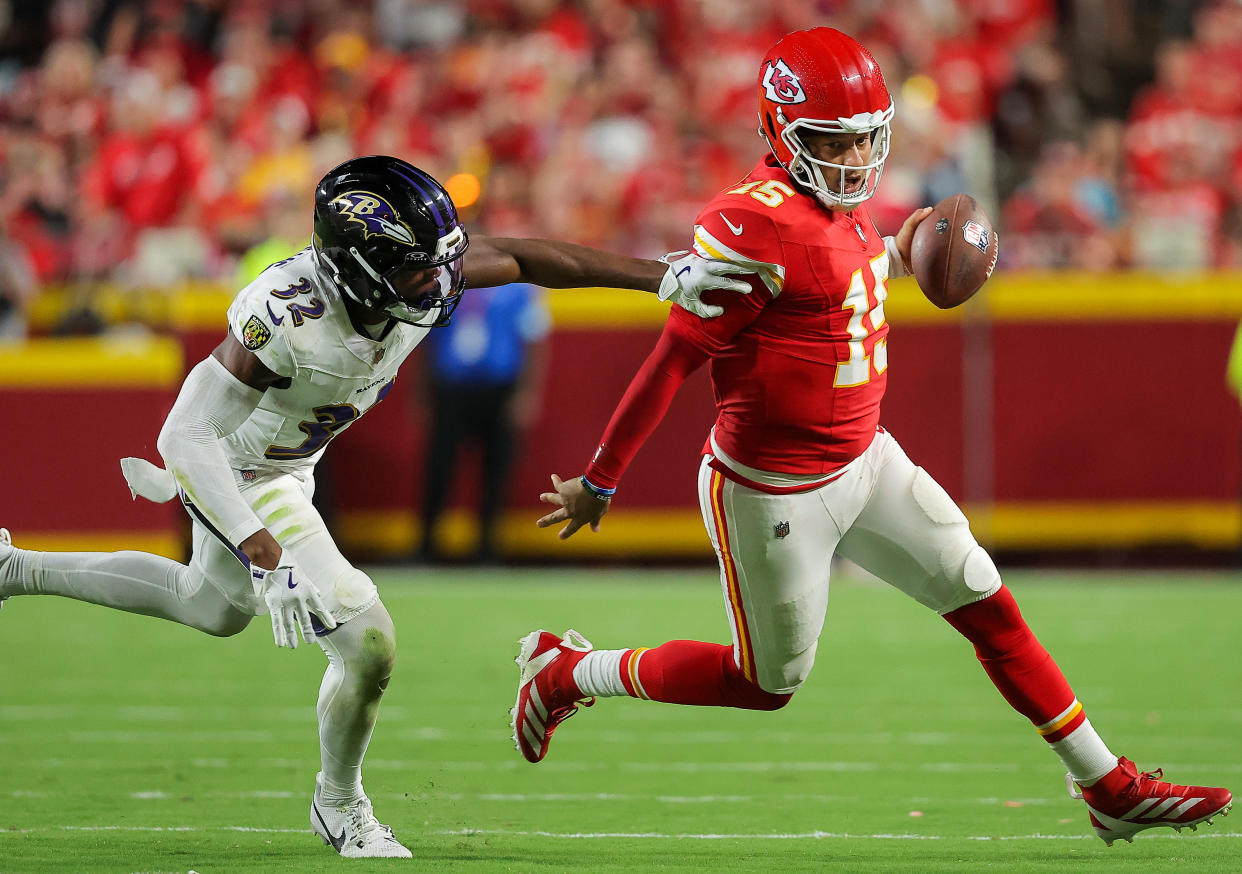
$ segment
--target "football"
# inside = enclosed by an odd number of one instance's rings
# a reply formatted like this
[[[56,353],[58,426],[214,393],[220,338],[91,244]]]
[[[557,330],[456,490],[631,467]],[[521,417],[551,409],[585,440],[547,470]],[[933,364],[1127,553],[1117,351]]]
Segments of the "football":
[[[915,229],[912,243],[911,264],[916,281],[929,301],[941,309],[959,306],[977,292],[991,274],[996,264],[999,250],[998,238],[987,215],[973,198],[965,194],[957,194],[942,200]]]

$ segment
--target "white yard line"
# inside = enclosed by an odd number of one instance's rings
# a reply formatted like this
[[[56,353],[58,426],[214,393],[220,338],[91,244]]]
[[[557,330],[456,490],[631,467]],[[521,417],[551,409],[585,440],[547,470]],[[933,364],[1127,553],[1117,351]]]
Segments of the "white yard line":
[[[905,833],[842,833],[818,831],[794,833],[716,833],[606,832],[563,832],[465,828],[430,832],[439,836],[457,836],[534,837],[571,840],[625,839],[644,840],[737,840],[760,841],[809,840],[844,840],[947,841],[1098,840],[1095,836],[1086,834],[948,835]],[[79,832],[132,832],[136,833],[163,832],[183,833],[248,832],[270,834],[309,834],[309,829],[273,828],[238,826],[145,826],[123,825],[81,826],[61,825],[8,830],[0,834],[26,834],[62,831]],[[1143,835],[1141,839],[1174,838],[1181,840],[1242,838],[1242,832],[1210,832],[1190,835],[1159,832]]]
[[[733,773],[838,772],[916,771],[936,773],[1015,773],[1025,767],[1013,762],[946,761],[913,763],[897,761],[751,761],[707,762],[625,761],[614,763],[552,760],[539,764],[540,771],[572,772],[595,771],[706,773],[717,772]],[[365,766],[369,770],[435,772],[519,771],[532,767],[515,756],[502,761],[464,760],[368,759]],[[249,771],[259,768],[289,769],[310,767],[309,760],[281,758],[256,758],[193,757],[189,758],[144,759],[145,768],[243,769]],[[119,767],[114,759],[91,757],[57,757],[23,761],[23,766],[33,768],[63,768],[105,770]],[[1162,762],[1165,771],[1176,776],[1184,772],[1221,774],[1242,772],[1242,763],[1202,762]]]
[[[656,803],[676,805],[711,804],[746,804],[778,802],[812,804],[856,804],[866,799],[860,796],[794,793],[770,795],[657,795],[610,793],[371,793],[372,800],[432,802],[571,803],[606,802],[633,803]],[[272,790],[185,792],[171,792],[158,789],[125,793],[118,797],[130,800],[165,800],[187,796],[206,799],[265,799],[280,800],[301,798],[309,794],[304,791]],[[935,798],[921,796],[894,799],[905,805],[1034,806],[1060,802],[1062,798],[1023,798],[1005,799],[998,797]],[[11,798],[43,798],[82,797],[82,793],[74,790],[57,791],[16,789],[6,793]]]

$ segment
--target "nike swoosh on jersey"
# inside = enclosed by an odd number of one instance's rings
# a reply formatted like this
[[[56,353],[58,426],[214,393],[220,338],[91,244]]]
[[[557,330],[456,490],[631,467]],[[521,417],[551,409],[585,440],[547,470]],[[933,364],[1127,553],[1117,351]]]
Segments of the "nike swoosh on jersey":
[[[278,317],[273,311],[270,305],[270,300],[266,305],[271,319],[274,325],[279,325],[283,322],[284,318],[283,316]]]
[[[720,211],[719,215],[734,235],[741,235],[743,231],[743,226],[739,224],[735,226]]]
[[[295,589],[298,584],[295,580],[290,580],[287,585],[290,590]]]
[[[758,274],[775,298],[781,293],[785,279],[785,266],[776,263],[760,261],[740,254],[712,235],[701,225],[696,225],[694,231],[694,246],[696,253],[702,257],[725,261],[745,267]]]

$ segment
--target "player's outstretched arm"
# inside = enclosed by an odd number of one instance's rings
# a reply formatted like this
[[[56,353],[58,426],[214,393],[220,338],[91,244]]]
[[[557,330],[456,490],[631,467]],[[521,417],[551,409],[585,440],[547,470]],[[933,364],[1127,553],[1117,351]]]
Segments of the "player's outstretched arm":
[[[465,255],[464,270],[467,288],[493,287],[514,282],[526,282],[548,288],[605,287],[632,289],[657,294],[661,300],[669,300],[700,316],[718,316],[724,311],[721,307],[703,304],[700,299],[704,291],[718,288],[748,294],[751,285],[726,274],[745,273],[744,269],[728,263],[701,258],[693,253],[670,253],[663,261],[647,260],[554,240],[475,236]]]

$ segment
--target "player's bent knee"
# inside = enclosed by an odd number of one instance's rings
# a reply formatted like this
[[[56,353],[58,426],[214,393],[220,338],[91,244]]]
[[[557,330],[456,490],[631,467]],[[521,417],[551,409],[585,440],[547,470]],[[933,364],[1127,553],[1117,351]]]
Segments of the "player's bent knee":
[[[396,647],[394,627],[391,618],[383,604],[377,601],[373,606],[358,616],[348,621],[330,634],[330,638],[338,648],[353,674],[363,688],[382,691],[387,687],[395,662]]]
[[[731,692],[729,706],[745,709],[765,711],[775,711],[784,707],[793,697],[794,691],[779,693],[770,692],[753,683],[742,679],[740,683],[735,684]]]
[[[944,615],[965,606],[985,599],[996,593],[1001,588],[1002,582],[999,572],[989,554],[972,539],[972,544],[959,568],[955,570],[946,569],[945,590],[938,598],[939,603],[933,605],[937,612]]]
[[[796,687],[783,689],[779,691],[770,691],[760,683],[749,681],[730,657],[726,665],[725,675],[726,695],[725,706],[754,710],[773,711],[783,708],[793,696]]]
[[[783,708],[792,698],[794,693],[771,693],[757,688],[754,700],[749,709],[768,711],[775,711]]]
[[[214,586],[205,584],[206,578],[187,569],[183,579],[178,579],[178,593],[181,603],[180,621],[214,637],[228,637],[236,635],[247,627],[253,616],[235,606]]]
[[[378,685],[381,689],[386,688],[395,663],[395,641],[391,633],[375,627],[369,627],[362,634],[362,656],[359,662],[359,672],[364,685]]]
[[[224,638],[236,635],[247,627],[253,616],[238,609],[216,593],[210,587],[206,587],[186,606],[194,612],[188,617],[188,624],[212,636]]]
[[[757,664],[755,685],[768,694],[792,696],[808,678],[814,663],[818,645],[814,645],[799,653],[788,656],[779,663]]]
[[[341,613],[347,615],[354,613],[368,604],[378,604],[378,591],[370,577],[362,571],[350,566],[326,584],[330,590],[327,594],[339,604]],[[373,608],[373,605],[356,617],[361,618],[369,614]],[[389,619],[388,626],[392,627]]]
[[[224,638],[234,636],[246,628],[253,617],[227,604],[208,624],[200,626],[201,630],[213,636]]]

